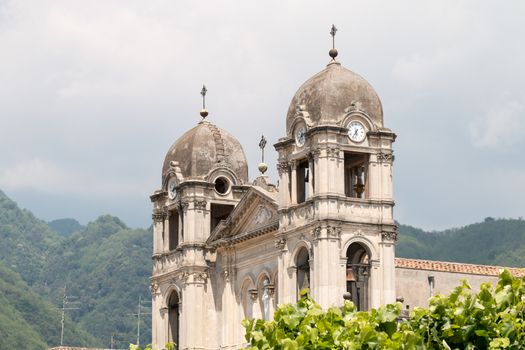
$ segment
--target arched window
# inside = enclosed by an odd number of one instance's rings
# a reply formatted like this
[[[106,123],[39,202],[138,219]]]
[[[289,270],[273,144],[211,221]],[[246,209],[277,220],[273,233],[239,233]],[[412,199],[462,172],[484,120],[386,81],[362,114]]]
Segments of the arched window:
[[[272,298],[273,286],[271,285],[269,277],[265,275],[261,280],[260,278],[258,287],[260,298],[260,305],[262,318],[265,320],[270,320],[271,311],[272,305]]]
[[[369,296],[369,279],[371,270],[370,267],[369,254],[365,247],[359,243],[352,243],[347,250],[347,262],[346,285],[347,292],[351,293],[351,300],[356,306],[358,311],[367,310],[369,304],[368,300]]]
[[[307,249],[303,247],[299,251],[296,256],[295,262],[296,266],[297,293],[297,297],[299,300],[299,292],[304,289],[310,289],[310,271],[309,258],[309,254]]]
[[[253,301],[252,297],[253,291],[254,291],[252,282],[248,279],[244,281],[244,282],[241,289],[241,298],[244,316],[245,319],[253,318]]]
[[[169,325],[168,330],[168,341],[176,343],[177,349],[179,348],[179,318],[180,314],[179,309],[179,304],[180,300],[178,295],[175,291],[170,294],[168,305],[168,321]]]

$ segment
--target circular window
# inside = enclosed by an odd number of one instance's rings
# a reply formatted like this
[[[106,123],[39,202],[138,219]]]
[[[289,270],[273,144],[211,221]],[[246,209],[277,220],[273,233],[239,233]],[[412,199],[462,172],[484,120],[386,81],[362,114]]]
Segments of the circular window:
[[[215,190],[220,194],[225,194],[229,191],[230,185],[230,184],[229,180],[224,177],[218,177],[215,181]]]

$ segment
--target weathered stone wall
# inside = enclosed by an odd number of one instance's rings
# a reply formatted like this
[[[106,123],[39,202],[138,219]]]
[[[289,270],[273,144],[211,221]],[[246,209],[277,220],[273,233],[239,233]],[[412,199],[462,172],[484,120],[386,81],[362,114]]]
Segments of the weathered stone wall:
[[[471,287],[473,292],[477,292],[483,282],[490,282],[494,285],[498,280],[497,276],[480,275],[456,272],[427,270],[404,268],[396,267],[396,294],[397,298],[403,297],[403,304],[404,308],[409,307],[410,309],[416,306],[420,307],[424,307],[428,306],[428,300],[431,296],[439,293],[447,295],[456,287],[461,284],[461,280],[466,279]],[[434,278],[434,285],[432,293],[429,280],[430,275]]]

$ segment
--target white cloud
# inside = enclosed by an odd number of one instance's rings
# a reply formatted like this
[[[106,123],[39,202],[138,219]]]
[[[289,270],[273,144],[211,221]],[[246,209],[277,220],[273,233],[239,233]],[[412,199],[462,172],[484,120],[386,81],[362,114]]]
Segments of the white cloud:
[[[470,124],[469,129],[472,142],[475,146],[483,148],[500,149],[506,149],[522,141],[525,134],[525,105],[517,100],[500,105],[492,105],[491,109],[483,116],[474,120]]]

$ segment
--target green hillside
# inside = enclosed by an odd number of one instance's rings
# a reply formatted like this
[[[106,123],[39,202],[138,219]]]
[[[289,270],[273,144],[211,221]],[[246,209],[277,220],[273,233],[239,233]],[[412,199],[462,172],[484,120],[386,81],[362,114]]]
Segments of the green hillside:
[[[0,349],[46,349],[48,345],[60,345],[61,316],[55,305],[45,300],[37,294],[21,279],[19,275],[0,264]],[[85,346],[96,342],[95,338],[74,325],[68,316],[65,322],[64,339],[69,341],[70,345]]]
[[[500,219],[486,218],[484,222],[472,224],[464,227],[437,232],[428,232],[406,225],[398,225],[399,239],[396,248],[396,256],[401,257],[460,262],[515,267],[525,267],[525,220],[511,219]]]
[[[3,265],[0,275],[2,286],[0,297],[8,299],[11,303],[4,303],[0,309],[0,337],[7,341],[24,337],[24,333],[19,333],[31,324],[34,335],[23,339],[29,343],[16,349],[39,349],[42,344],[53,345],[59,344],[60,328],[55,327],[60,318],[55,309],[62,304],[63,287],[67,285],[68,295],[74,296],[79,302],[79,309],[66,312],[73,322],[66,324],[65,343],[69,345],[98,346],[109,346],[111,335],[125,347],[136,340],[137,319],[132,314],[137,312],[139,295],[148,302],[149,298],[148,279],[151,273],[151,232],[141,229],[129,229],[117,217],[103,216],[69,237],[65,237],[52,230],[46,223],[34,217],[29,211],[21,209],[0,190],[0,261]],[[145,313],[141,328],[141,343],[149,342],[150,338],[150,317]],[[33,311],[24,313],[26,306]],[[13,286],[14,290],[7,290],[7,286]],[[147,313],[149,309],[145,308],[142,312]],[[0,344],[0,349],[8,348]]]
[[[59,219],[53,220],[47,223],[51,229],[58,233],[62,236],[66,237],[70,236],[75,233],[78,232],[84,228],[77,220],[70,218]]]
[[[60,295],[54,292],[67,284],[69,292],[80,300],[80,310],[74,313],[73,319],[107,346],[113,332],[118,334],[117,338],[125,344],[136,341],[136,317],[131,314],[137,312],[139,295],[146,301],[150,301],[149,278],[151,271],[151,232],[141,229],[129,229],[117,218],[106,215],[87,225],[85,229],[65,240],[56,248],[43,276],[47,283],[41,290],[51,299],[59,302]],[[142,341],[150,341],[150,316],[146,314],[141,325]],[[149,308],[142,311],[149,312]]]
[[[32,213],[27,210],[20,209],[15,202],[10,199],[0,190],[0,258],[6,267],[20,274],[25,280],[30,285],[39,280],[42,275],[49,258],[49,251],[60,243],[60,236],[50,228],[45,222],[34,217]]]

